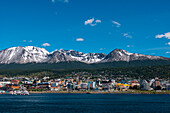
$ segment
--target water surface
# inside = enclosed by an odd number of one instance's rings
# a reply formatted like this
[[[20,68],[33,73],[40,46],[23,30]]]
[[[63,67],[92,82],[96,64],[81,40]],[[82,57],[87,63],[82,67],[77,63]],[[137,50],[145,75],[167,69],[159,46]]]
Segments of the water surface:
[[[68,112],[66,113],[75,112],[105,112],[109,113],[107,112],[132,113],[144,113],[142,112],[154,113],[163,112],[170,113],[170,95],[142,94],[32,94],[27,96],[21,95],[0,95],[0,112],[25,112],[23,113],[30,112]]]

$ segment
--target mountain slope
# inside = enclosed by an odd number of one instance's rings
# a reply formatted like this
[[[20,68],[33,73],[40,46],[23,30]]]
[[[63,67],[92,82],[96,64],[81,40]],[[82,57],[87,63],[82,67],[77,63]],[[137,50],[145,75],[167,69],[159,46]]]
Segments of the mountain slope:
[[[32,46],[28,46],[26,47],[14,47],[0,51],[0,64],[9,64],[14,63],[18,64],[37,63],[53,63],[66,62],[70,62],[74,61],[81,62],[88,64],[102,63],[118,61],[125,61],[127,62],[141,60],[168,60],[169,58],[162,57],[156,56],[146,55],[134,53],[130,53],[124,50],[120,49],[116,49],[111,52],[107,55],[103,53],[84,53],[72,50],[62,50],[64,49],[53,51],[55,52],[50,53],[46,50],[44,48],[40,48]]]
[[[53,53],[48,55],[48,59],[50,59],[46,62],[50,63],[54,63],[63,62],[72,61],[76,61],[76,60],[71,58],[71,57],[67,55],[62,52],[58,51],[57,51],[53,52]]]
[[[114,50],[108,54],[102,62],[106,62],[121,61],[126,61],[126,62],[138,60],[157,60],[159,59],[164,60],[168,59],[168,58],[156,56],[146,55],[135,53],[130,53],[124,50],[120,49],[116,49]]]
[[[26,63],[36,62],[37,63],[46,62],[46,60],[48,56],[49,52],[42,48],[35,47],[31,46],[26,46],[28,47],[14,47],[4,50],[0,51],[0,63],[3,64],[17,63],[21,64]]]
[[[69,61],[78,61],[86,63],[95,63],[99,62],[105,58],[106,54],[102,53],[84,53],[72,50],[60,50],[58,51],[64,54],[64,55],[70,57],[68,58],[72,58],[72,60],[70,59]]]
[[[73,61],[66,62],[50,63],[35,63],[19,64],[0,64],[0,70],[29,70],[46,69],[58,70],[73,69],[94,69],[109,68],[132,67],[147,66],[157,66],[166,65],[170,65],[170,60],[139,60],[135,61],[129,61],[131,62],[122,61],[116,62],[118,61],[102,63],[97,63],[89,64],[81,62]]]

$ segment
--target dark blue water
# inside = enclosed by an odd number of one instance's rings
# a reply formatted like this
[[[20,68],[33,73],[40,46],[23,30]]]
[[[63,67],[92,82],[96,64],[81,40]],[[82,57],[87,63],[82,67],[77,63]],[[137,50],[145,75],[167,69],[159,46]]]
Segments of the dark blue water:
[[[152,113],[156,113],[161,112],[170,113],[170,95],[156,95],[136,94],[32,94],[27,96],[5,95],[0,95],[0,112],[25,112],[23,113],[30,112],[47,112],[45,113],[52,112],[68,112],[66,113],[75,112],[103,112],[108,113],[108,112],[137,113],[141,113],[145,112]]]

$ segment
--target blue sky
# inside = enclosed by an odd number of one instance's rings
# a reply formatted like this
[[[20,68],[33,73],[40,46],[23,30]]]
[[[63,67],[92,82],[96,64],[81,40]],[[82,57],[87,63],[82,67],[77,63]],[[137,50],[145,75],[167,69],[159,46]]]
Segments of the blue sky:
[[[170,10],[169,3],[170,5],[170,0],[1,0],[0,3],[0,50],[15,46],[34,46],[46,48],[49,51],[53,51],[56,49],[71,49],[83,52],[94,52],[105,53],[107,54],[111,51],[116,48],[124,49],[130,52],[134,52],[143,54],[163,56],[170,57]]]

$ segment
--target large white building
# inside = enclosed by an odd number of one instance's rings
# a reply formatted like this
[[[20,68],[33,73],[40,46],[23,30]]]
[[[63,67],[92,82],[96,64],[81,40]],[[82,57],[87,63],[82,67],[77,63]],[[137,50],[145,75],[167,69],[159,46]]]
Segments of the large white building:
[[[12,83],[9,81],[0,81],[0,86],[2,87],[7,86],[5,85]]]

